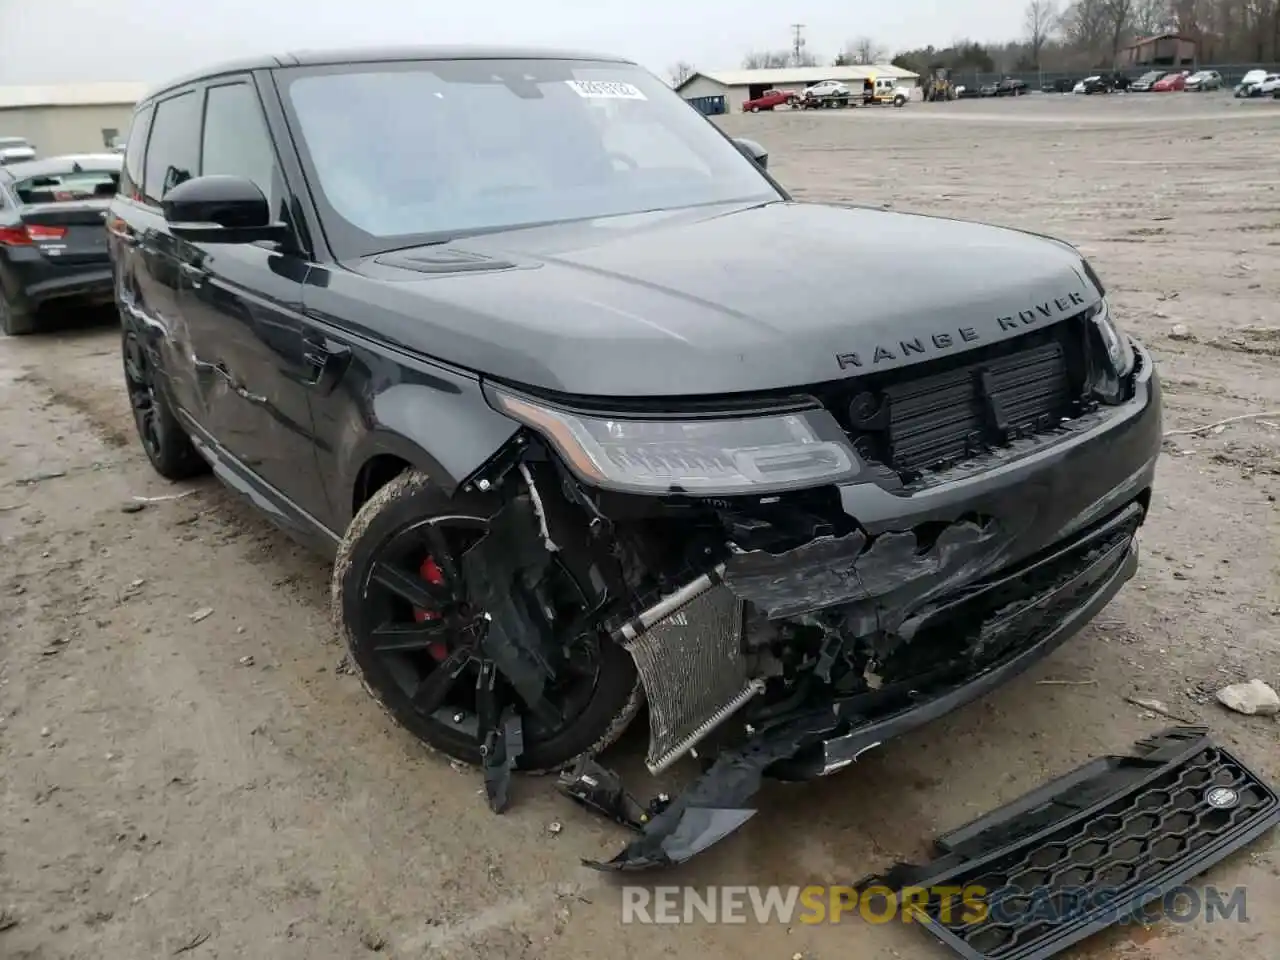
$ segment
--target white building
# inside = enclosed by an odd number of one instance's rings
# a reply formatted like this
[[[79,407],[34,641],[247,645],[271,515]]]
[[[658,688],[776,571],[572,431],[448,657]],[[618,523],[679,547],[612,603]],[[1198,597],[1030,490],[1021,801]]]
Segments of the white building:
[[[727,112],[741,112],[743,102],[760,96],[770,89],[799,93],[807,87],[824,80],[837,80],[857,86],[868,78],[892,78],[904,87],[914,90],[919,76],[915,73],[889,64],[868,65],[796,67],[718,71],[699,71],[692,74],[674,89],[687,100],[711,96],[725,96]]]
[[[42,86],[0,86],[0,136],[22,136],[34,145],[40,157],[99,151],[111,145],[112,139],[126,134],[135,103],[148,91],[150,85],[143,83],[105,82]]]

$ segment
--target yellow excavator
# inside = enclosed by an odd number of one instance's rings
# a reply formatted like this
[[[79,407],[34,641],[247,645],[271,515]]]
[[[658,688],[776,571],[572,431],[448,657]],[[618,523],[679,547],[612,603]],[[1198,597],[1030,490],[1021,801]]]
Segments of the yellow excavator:
[[[946,68],[934,68],[933,76],[926,79],[924,87],[924,100],[930,102],[955,100],[957,96],[956,87],[950,76],[950,71]]]

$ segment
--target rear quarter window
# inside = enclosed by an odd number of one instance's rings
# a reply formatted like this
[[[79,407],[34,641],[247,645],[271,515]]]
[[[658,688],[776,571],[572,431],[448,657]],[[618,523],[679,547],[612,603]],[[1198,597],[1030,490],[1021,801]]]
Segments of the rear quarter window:
[[[147,141],[155,108],[149,105],[135,114],[127,133],[126,148],[120,184],[120,193],[134,200],[141,200],[143,195],[144,163]]]

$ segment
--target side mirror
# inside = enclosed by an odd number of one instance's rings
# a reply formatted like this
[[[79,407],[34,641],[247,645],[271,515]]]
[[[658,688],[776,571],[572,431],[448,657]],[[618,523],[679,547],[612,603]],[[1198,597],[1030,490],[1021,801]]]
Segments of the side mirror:
[[[284,241],[290,235],[286,225],[271,221],[269,204],[261,189],[249,179],[228,175],[210,175],[190,179],[170,189],[162,199],[162,210],[171,232],[176,237],[193,242],[242,244],[263,241]]]
[[[743,138],[735,138],[734,143],[742,153],[763,169],[767,169],[768,163],[768,152],[758,142]]]

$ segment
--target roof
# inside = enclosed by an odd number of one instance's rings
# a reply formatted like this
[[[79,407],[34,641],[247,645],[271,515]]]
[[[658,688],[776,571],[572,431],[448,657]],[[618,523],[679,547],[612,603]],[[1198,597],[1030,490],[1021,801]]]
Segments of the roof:
[[[148,84],[133,82],[99,82],[72,84],[17,86],[0,86],[0,109],[51,106],[133,105],[145,94]]]
[[[1162,40],[1175,40],[1189,42],[1193,42],[1192,38],[1186,37],[1175,32],[1168,32],[1137,39],[1125,45],[1120,49],[1131,49]]]
[[[676,87],[678,91],[697,77],[703,77],[728,87],[790,83],[813,84],[827,79],[840,80],[860,80],[872,75],[898,79],[914,79],[918,77],[918,73],[888,64],[865,65],[794,67],[716,71],[699,71],[692,74]]]
[[[120,154],[104,153],[68,155],[44,158],[7,165],[0,169],[15,180],[50,174],[70,173],[75,165],[91,166],[97,169],[115,170],[122,168],[122,158]]]
[[[470,45],[438,45],[432,46],[342,48],[296,51],[212,64],[200,70],[168,81],[147,91],[147,98],[179,86],[224,74],[296,66],[311,66],[425,60],[501,60],[505,59],[528,60],[575,60],[632,63],[627,58],[584,51],[543,48],[474,46]]]

